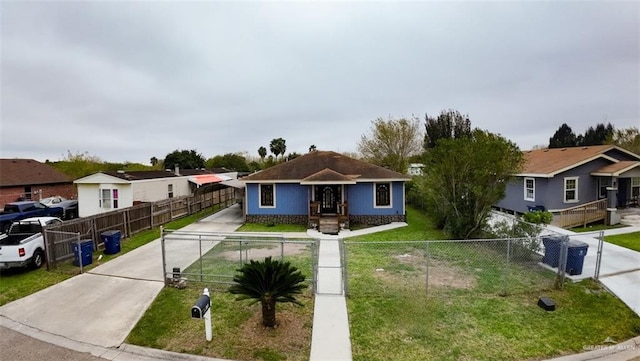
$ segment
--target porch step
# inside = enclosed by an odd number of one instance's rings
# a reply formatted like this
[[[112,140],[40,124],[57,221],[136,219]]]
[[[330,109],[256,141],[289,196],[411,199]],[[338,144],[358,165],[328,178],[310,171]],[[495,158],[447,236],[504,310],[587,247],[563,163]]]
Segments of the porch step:
[[[640,215],[626,215],[628,216],[624,216],[620,221],[621,224],[632,226],[640,226]]]
[[[334,234],[334,235],[339,233],[339,222],[338,217],[321,217],[319,221],[318,231],[324,234]]]

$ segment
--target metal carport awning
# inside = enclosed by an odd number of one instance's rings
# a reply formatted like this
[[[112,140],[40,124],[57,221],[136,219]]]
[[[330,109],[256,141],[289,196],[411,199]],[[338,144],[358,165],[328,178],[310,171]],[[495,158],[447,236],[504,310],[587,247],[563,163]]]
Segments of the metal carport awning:
[[[227,176],[214,174],[208,174],[204,175],[198,175],[189,177],[189,182],[191,182],[195,184],[199,187],[206,184],[219,183],[225,181],[231,180],[231,178]]]

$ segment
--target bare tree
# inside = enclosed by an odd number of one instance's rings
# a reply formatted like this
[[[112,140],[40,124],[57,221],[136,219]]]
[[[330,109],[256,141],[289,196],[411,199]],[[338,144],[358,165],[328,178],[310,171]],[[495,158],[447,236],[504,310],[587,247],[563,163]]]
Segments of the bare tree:
[[[422,136],[420,130],[419,119],[414,117],[410,119],[403,118],[395,119],[389,117],[389,119],[378,118],[372,122],[371,130],[369,134],[362,135],[358,147],[358,151],[364,156],[362,157],[375,164],[388,167],[398,172],[406,173],[408,164],[409,157],[420,152],[422,147],[421,140]]]

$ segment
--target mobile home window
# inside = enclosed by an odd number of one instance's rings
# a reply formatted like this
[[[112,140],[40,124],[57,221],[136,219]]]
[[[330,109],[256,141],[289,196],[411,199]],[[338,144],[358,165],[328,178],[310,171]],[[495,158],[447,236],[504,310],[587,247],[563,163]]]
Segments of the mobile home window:
[[[375,207],[390,207],[392,203],[391,200],[391,183],[374,183],[374,201]]]
[[[260,193],[259,197],[260,199],[260,207],[275,207],[275,188],[274,184],[261,184],[259,189]]]
[[[524,199],[528,201],[535,201],[535,179],[533,178],[525,178],[524,181]]]
[[[564,203],[573,203],[578,202],[578,177],[568,177],[564,179]]]
[[[168,198],[173,198],[174,194],[173,188],[173,184],[169,184],[168,187]]]
[[[116,209],[118,208],[118,189],[113,189],[112,192],[112,196],[113,208]]]
[[[111,209],[112,207],[112,201],[111,197],[112,191],[111,189],[100,189],[99,194],[99,208],[107,209]]]

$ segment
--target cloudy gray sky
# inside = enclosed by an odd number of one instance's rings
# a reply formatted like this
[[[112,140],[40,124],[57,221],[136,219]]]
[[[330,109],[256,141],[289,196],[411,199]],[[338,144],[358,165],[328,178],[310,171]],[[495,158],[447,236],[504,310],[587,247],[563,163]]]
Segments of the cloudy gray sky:
[[[438,2],[241,2],[219,1],[181,2],[75,1],[0,1],[1,40],[1,157],[59,160],[68,152],[85,152],[111,162],[149,162],[150,157],[162,158],[175,149],[195,149],[206,158],[230,152],[247,152],[253,156],[273,138],[282,137],[287,141],[287,151],[306,152],[312,143],[322,150],[353,152],[361,135],[369,131],[372,119],[435,115],[449,107],[469,115],[473,125],[503,135],[525,149],[544,143],[565,122],[578,134],[601,122],[611,122],[617,129],[640,125],[640,1]]]

